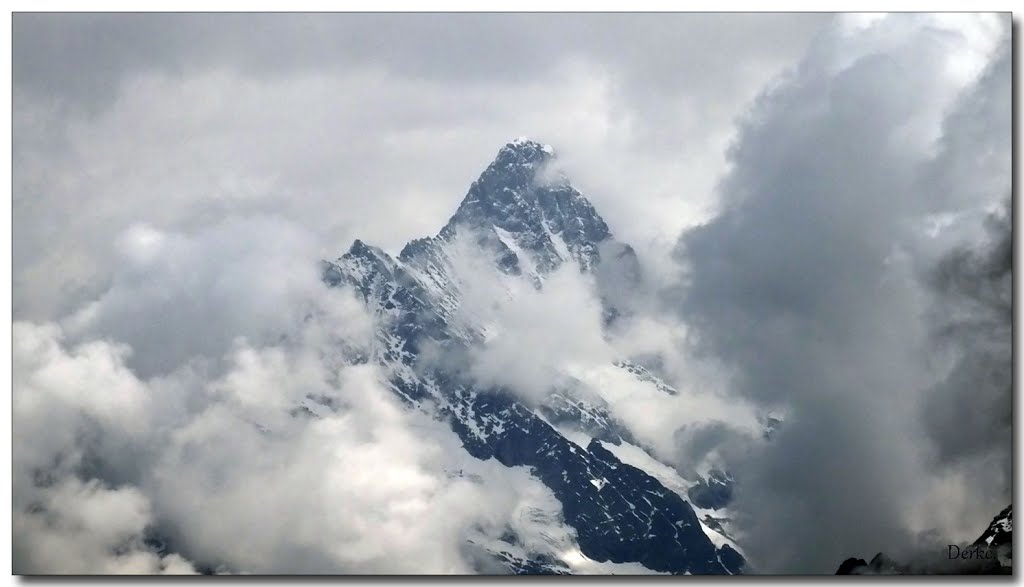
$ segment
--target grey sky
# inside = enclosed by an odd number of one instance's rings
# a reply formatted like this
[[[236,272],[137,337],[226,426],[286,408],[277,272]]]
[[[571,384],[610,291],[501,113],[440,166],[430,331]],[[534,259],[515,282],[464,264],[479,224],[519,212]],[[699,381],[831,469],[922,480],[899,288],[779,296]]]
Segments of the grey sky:
[[[394,250],[411,238],[433,233],[452,213],[471,182],[505,141],[524,134],[556,145],[572,177],[624,239],[640,247],[657,238],[664,244],[706,211],[734,120],[766,82],[796,59],[828,17],[817,15],[376,15],[98,15],[20,14],[15,17],[13,55],[14,98],[15,316],[39,319],[58,317],[104,287],[111,270],[112,242],[133,223],[146,222],[159,228],[188,230],[232,216],[259,212],[286,216],[312,232],[328,256],[338,253],[357,237]]]

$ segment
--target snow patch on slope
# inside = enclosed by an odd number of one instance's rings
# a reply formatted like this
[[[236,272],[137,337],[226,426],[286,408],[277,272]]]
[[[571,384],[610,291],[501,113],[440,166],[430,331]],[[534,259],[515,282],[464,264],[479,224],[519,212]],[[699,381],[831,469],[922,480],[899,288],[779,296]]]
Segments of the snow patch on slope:
[[[731,533],[729,523],[731,516],[726,509],[713,510],[695,507],[691,505],[700,522],[702,529],[718,550],[727,545],[746,558],[746,554],[743,550],[730,536]],[[722,528],[720,530],[712,528],[709,522],[716,523]]]
[[[593,575],[665,575],[670,573],[662,573],[651,570],[638,563],[633,562],[625,563],[601,562],[586,557],[577,547],[563,552],[559,555],[559,559],[566,563],[575,574]]]
[[[664,486],[678,495],[686,501],[691,502],[686,491],[696,483],[684,479],[675,469],[656,460],[640,447],[629,443],[623,442],[618,445],[601,441],[601,445],[624,463],[642,470],[656,479]],[[726,510],[722,509],[716,511],[697,507],[690,503],[700,522],[701,528],[715,546],[720,549],[726,544],[741,554],[745,556],[741,548],[731,539],[723,533],[711,527],[707,522],[708,516],[725,521],[720,521],[726,534],[729,530],[724,526],[730,516]]]
[[[564,437],[568,440],[581,448],[586,449],[594,438],[576,429],[562,425],[560,426],[551,426],[554,428]],[[543,416],[538,413],[538,416],[547,421]]]
[[[602,441],[601,445],[624,463],[642,470],[656,479],[665,487],[677,494],[685,500],[689,500],[686,491],[696,483],[683,479],[675,469],[658,461],[652,457],[643,449],[630,443],[622,442],[617,445]]]

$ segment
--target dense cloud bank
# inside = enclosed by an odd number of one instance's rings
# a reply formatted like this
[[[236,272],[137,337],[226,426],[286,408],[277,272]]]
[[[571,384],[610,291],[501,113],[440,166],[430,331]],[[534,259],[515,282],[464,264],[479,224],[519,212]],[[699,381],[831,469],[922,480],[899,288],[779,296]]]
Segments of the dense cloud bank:
[[[135,227],[121,238],[126,259],[110,290],[67,326],[14,323],[15,573],[127,573],[215,571],[269,573],[474,572],[476,555],[465,550],[474,533],[495,534],[522,523],[524,506],[558,509],[549,492],[525,471],[470,459],[446,424],[402,407],[373,365],[349,364],[370,342],[370,319],[351,293],[328,292],[319,282],[314,260],[282,237],[274,241],[276,255],[259,243],[272,225],[277,236],[300,234],[294,226],[268,224],[263,218],[235,221],[192,236]],[[152,318],[166,316],[165,347],[153,340]]]
[[[723,210],[715,219],[682,235],[676,256],[687,269],[684,285],[677,289],[678,311],[694,328],[695,348],[720,358],[735,369],[734,393],[767,406],[785,406],[788,416],[774,441],[734,466],[739,478],[737,503],[755,563],[770,571],[802,570],[828,572],[844,557],[902,550],[919,540],[918,532],[935,531],[937,541],[966,538],[1010,500],[1010,222],[1005,211],[993,221],[995,236],[984,241],[982,217],[1005,201],[1010,189],[1009,27],[1004,17],[988,24],[1001,32],[976,39],[947,30],[932,18],[900,16],[862,25],[837,23],[833,31],[820,37],[798,66],[760,97],[746,118],[731,152],[732,169],[719,186]],[[951,368],[937,351],[940,344],[953,356]],[[976,62],[968,60],[971,48],[981,53]]]

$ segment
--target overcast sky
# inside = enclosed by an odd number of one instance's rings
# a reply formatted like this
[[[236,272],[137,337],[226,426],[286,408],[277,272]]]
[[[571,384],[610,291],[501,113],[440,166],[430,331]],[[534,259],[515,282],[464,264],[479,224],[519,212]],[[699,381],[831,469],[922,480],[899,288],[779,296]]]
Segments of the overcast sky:
[[[408,239],[435,233],[452,214],[471,183],[504,143],[522,134],[555,145],[574,180],[623,239],[638,246],[658,238],[665,244],[707,210],[735,119],[769,80],[795,61],[828,18],[820,15],[141,15],[18,15],[14,26],[14,193],[15,317],[52,319],[96,292],[110,274],[113,240],[135,222],[188,231],[241,214],[268,213],[294,220],[315,236],[325,255],[339,255],[355,237],[397,251]]]
[[[932,548],[936,541],[973,538],[1009,500],[1010,84],[1009,22],[1007,16],[617,14],[17,15],[13,27],[13,190],[16,569],[165,572],[224,562],[232,569],[380,572],[400,558],[410,571],[465,572],[464,528],[489,527],[552,495],[524,471],[461,461],[451,430],[400,410],[369,368],[339,368],[328,349],[370,340],[369,319],[351,298],[324,294],[313,262],[342,254],[356,237],[396,253],[407,240],[437,233],[501,145],[523,134],[552,145],[572,182],[590,199],[618,238],[636,247],[648,281],[626,330],[602,341],[592,290],[568,275],[495,320],[539,322],[529,341],[487,349],[469,368],[488,377],[516,376],[563,359],[596,364],[627,351],[658,355],[673,386],[710,392],[647,404],[625,401],[612,407],[665,461],[685,470],[698,445],[727,457],[739,482],[735,511],[750,560],[766,571],[831,572],[844,557]],[[298,428],[282,415],[312,387],[336,398],[347,409],[313,427]],[[775,442],[752,447],[732,426],[765,409],[788,414]],[[141,539],[155,524],[180,554],[152,555]],[[467,486],[442,472],[474,466],[485,485]],[[350,519],[324,515],[336,498],[361,505]],[[365,478],[338,478],[325,463],[367,471]],[[280,427],[274,442],[254,432],[254,421]],[[266,483],[268,461],[283,467],[279,483]],[[240,528],[253,538],[236,544],[223,528]],[[373,535],[358,531],[380,517],[390,515]],[[690,425],[694,413],[709,414],[707,427]],[[49,522],[31,512],[39,502],[50,511]],[[965,422],[959,405],[981,405]],[[258,503],[265,516],[254,522],[247,513]]]

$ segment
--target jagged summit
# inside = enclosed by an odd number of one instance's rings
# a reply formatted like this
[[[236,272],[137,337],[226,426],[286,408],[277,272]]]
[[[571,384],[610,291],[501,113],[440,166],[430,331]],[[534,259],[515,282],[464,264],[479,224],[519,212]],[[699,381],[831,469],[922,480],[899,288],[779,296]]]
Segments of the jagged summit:
[[[516,194],[529,199],[535,198],[538,188],[569,187],[569,180],[551,165],[555,158],[553,149],[549,146],[522,137],[501,147],[495,158],[472,185],[452,220],[459,218],[459,212],[481,204],[499,205],[510,198],[510,194]]]
[[[521,257],[521,251],[526,251],[536,262],[535,270],[543,274],[566,261],[575,260],[583,270],[590,269],[599,259],[598,244],[613,237],[607,225],[588,200],[572,186],[567,177],[550,164],[555,159],[554,150],[549,146],[529,139],[521,138],[502,146],[494,160],[473,184],[455,213],[437,236],[447,239],[466,229],[484,235],[486,240],[499,255],[521,269],[520,264],[511,262],[511,256]]]
[[[497,153],[494,159],[483,172],[476,183],[501,183],[510,189],[524,188],[536,183],[548,183],[559,179],[567,183],[567,179],[547,172],[554,171],[549,164],[556,159],[554,150],[551,146],[524,137],[520,137],[502,146]]]
[[[437,263],[442,249],[457,237],[469,238],[479,249],[493,254],[498,269],[508,274],[529,276],[538,286],[546,274],[566,263],[574,264],[587,273],[600,264],[602,254],[636,274],[637,262],[632,248],[615,240],[607,224],[592,205],[552,163],[555,159],[554,149],[548,145],[522,137],[501,146],[495,158],[473,183],[456,211],[436,236],[411,240],[401,251],[397,260],[402,263],[422,267]],[[356,241],[347,256],[367,256],[375,265],[383,259],[379,250]]]
[[[499,150],[499,158],[504,154],[510,154],[520,156],[526,159],[538,158],[542,160],[550,159],[555,157],[555,152],[551,145],[539,142],[526,137],[521,136],[508,143]]]

